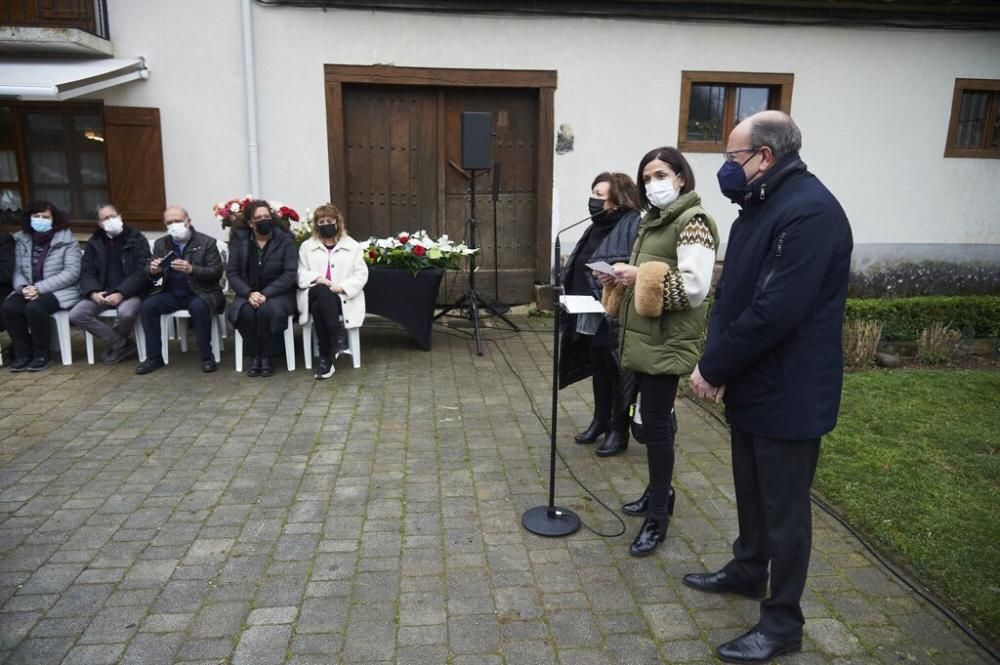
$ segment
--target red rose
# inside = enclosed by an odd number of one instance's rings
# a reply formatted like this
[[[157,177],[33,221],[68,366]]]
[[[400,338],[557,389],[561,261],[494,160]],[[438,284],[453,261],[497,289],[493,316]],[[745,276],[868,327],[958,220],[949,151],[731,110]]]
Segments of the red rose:
[[[369,250],[368,255],[370,259],[375,260],[378,258],[378,254],[377,250],[373,249]]]
[[[410,236],[407,233],[403,232],[399,234],[398,238],[400,243],[405,245],[408,241]]]
[[[423,257],[426,253],[426,248],[420,245],[415,245],[412,251],[414,255],[418,257]]]
[[[300,218],[296,211],[291,209],[289,209],[288,214],[289,218],[294,221],[298,222]]]

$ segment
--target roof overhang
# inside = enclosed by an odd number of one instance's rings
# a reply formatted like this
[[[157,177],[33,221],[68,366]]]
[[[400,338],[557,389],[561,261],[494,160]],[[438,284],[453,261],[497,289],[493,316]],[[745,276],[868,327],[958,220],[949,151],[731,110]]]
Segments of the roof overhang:
[[[87,60],[71,59],[0,58],[0,98],[13,98],[26,101],[61,101],[92,93],[135,80],[147,79],[150,74],[143,57]]]

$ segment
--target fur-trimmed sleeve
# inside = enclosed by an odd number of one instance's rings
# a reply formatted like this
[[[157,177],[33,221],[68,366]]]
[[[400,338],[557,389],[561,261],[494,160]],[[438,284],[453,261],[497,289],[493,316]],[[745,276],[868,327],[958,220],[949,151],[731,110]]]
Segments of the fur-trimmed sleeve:
[[[678,238],[677,253],[678,261],[676,270],[668,270],[663,279],[663,306],[665,310],[682,310],[699,306],[707,297],[710,290],[716,256],[716,244],[707,220],[701,215],[695,215],[681,231]]]

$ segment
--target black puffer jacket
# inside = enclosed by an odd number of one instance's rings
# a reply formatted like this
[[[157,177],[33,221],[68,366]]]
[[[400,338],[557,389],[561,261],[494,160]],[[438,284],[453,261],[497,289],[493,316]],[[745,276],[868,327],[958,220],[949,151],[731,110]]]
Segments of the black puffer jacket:
[[[276,333],[286,328],[288,315],[296,314],[296,300],[298,257],[296,245],[291,235],[279,228],[275,228],[271,239],[265,247],[261,265],[257,268],[260,288],[253,288],[250,262],[255,254],[251,243],[255,243],[253,235],[245,230],[234,231],[230,245],[230,251],[226,274],[236,297],[227,310],[227,319],[235,326],[239,311],[253,291],[260,291],[277,310],[271,333]]]
[[[588,236],[593,230],[593,226],[588,227],[576,245],[563,272],[563,284],[571,284],[575,278],[575,271],[581,269],[585,271],[594,298],[601,300],[602,288],[584,264],[600,261],[613,265],[620,262],[627,263],[637,236],[640,217],[638,211],[630,211],[621,217],[589,258],[579,256],[582,247],[586,247]],[[559,386],[563,388],[592,375],[588,349],[591,342],[611,346],[610,352],[615,352],[618,336],[618,321],[616,317],[606,316],[604,324],[600,327],[592,340],[579,340],[575,332],[575,316],[563,315],[561,319],[560,369]]]
[[[121,249],[121,259],[123,280],[116,289],[126,299],[137,296],[143,297],[149,290],[151,286],[148,276],[148,266],[151,256],[149,244],[140,231],[124,225],[120,235]],[[107,236],[104,230],[98,228],[88,240],[84,250],[79,288],[82,296],[87,299],[91,294],[106,290],[107,247],[106,242]]]

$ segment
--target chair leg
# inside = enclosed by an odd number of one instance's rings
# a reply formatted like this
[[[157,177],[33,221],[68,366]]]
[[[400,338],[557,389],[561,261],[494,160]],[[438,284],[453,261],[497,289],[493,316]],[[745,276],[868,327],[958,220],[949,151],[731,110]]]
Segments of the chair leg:
[[[178,334],[180,341],[181,351],[186,353],[188,351],[187,328],[187,319],[178,317],[176,317],[175,320],[177,326]]]
[[[212,317],[211,324],[211,342],[212,350],[215,362],[217,363],[221,362],[221,340],[219,328],[219,323],[217,317]]]
[[[294,317],[289,314],[286,328],[284,334],[284,339],[286,359],[287,369],[291,372],[295,370],[296,365],[294,339],[294,330],[293,323]]]
[[[164,315],[161,315],[160,321],[161,331],[161,358],[165,364],[169,364],[169,357],[168,353],[169,349],[169,342],[168,331],[172,323],[173,318],[168,314]]]
[[[85,331],[85,343],[87,359],[88,364],[93,365],[95,361],[94,356],[94,344],[93,335],[89,331]]]
[[[65,367],[72,364],[71,334],[69,316],[68,312],[63,311],[59,313],[56,319],[59,344],[62,363]]]
[[[360,328],[351,328],[347,330],[349,348],[352,358],[352,365],[355,369],[360,368],[361,364],[360,339]]]
[[[220,313],[217,317],[219,329],[219,345],[220,351],[225,351],[225,346],[224,341],[227,335],[227,329],[225,315]]]
[[[310,316],[302,327],[302,344],[304,360],[304,365],[307,370],[312,369],[313,345],[312,341],[313,323],[312,319]]]
[[[235,369],[238,373],[243,371],[243,339],[238,329],[234,329],[235,360]]]
[[[134,328],[134,334],[139,362],[144,362],[147,358],[145,337],[144,336],[144,328],[140,318],[136,317]]]

